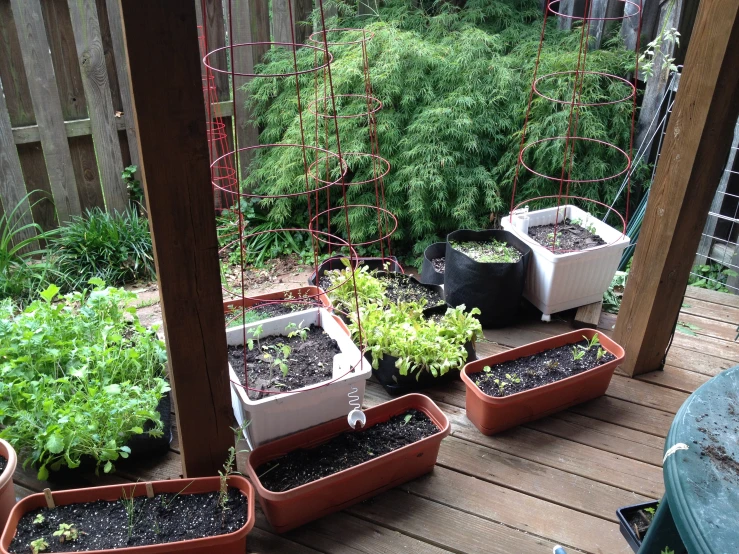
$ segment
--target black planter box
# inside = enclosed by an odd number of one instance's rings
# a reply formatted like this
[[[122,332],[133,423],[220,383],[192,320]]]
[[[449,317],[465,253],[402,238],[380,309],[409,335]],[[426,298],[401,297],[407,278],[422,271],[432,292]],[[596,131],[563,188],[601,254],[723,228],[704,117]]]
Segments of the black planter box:
[[[370,270],[385,270],[384,265],[389,262],[388,271],[393,272],[403,273],[402,267],[398,263],[396,257],[381,258],[363,257],[351,258],[352,266],[356,268],[357,264],[369,267]],[[315,271],[311,274],[308,280],[308,284],[312,286],[319,286],[320,278],[324,276],[328,271],[335,270],[342,270],[346,267],[342,260],[345,259],[351,259],[347,256],[334,256],[319,264],[317,272]]]
[[[628,523],[628,519],[631,514],[640,510],[651,507],[656,509],[659,503],[657,500],[649,502],[628,506],[617,509],[616,513],[619,521],[621,534],[622,534],[634,552],[636,553],[641,546],[642,540],[636,536],[635,532]]]
[[[425,250],[420,276],[420,281],[423,283],[439,285],[444,285],[444,273],[436,270],[433,265],[432,260],[440,257],[444,257],[446,253],[446,243],[442,242],[430,244]]]
[[[448,234],[446,246],[444,285],[446,302],[452,306],[465,305],[467,309],[478,308],[482,313],[477,317],[484,327],[501,327],[512,323],[518,314],[526,278],[528,265],[531,257],[531,249],[522,241],[509,232],[501,230],[459,230]],[[472,241],[479,242],[494,240],[516,247],[523,255],[517,263],[484,263],[476,261],[452,247],[451,241],[461,242]]]
[[[160,437],[152,437],[147,434],[154,426],[152,422],[147,422],[144,426],[144,433],[139,435],[135,435],[129,439],[127,446],[132,450],[129,459],[138,460],[164,454],[168,451],[172,438],[172,428],[171,423],[172,407],[170,393],[166,393],[160,400],[157,409],[163,424],[163,435]]]

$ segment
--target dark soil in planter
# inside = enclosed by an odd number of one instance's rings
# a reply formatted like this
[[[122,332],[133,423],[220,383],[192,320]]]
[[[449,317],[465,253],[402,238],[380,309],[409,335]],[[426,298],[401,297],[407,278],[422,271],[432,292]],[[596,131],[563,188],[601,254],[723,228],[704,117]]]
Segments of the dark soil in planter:
[[[397,273],[385,273],[378,278],[386,284],[386,297],[394,303],[409,302],[417,302],[423,299],[427,300],[426,306],[429,308],[444,304],[444,300],[437,291],[427,287],[425,287],[411,279],[409,275]]]
[[[247,350],[247,358],[249,382],[247,387],[264,391],[276,391],[285,392],[325,381],[331,379],[333,374],[333,357],[340,352],[337,342],[319,327],[310,325],[305,342],[300,336],[289,338],[285,336],[261,337],[258,342],[254,340],[254,350]],[[244,380],[244,346],[228,346],[228,359],[243,385],[247,386]],[[284,377],[278,365],[273,364],[266,354],[285,360],[281,345],[289,346],[291,350],[287,358],[288,374]],[[249,398],[257,400],[267,396],[264,392],[248,391]]]
[[[580,352],[588,346],[588,342],[583,340],[576,344],[559,347],[548,351],[505,362],[491,367],[489,372],[480,372],[468,375],[473,382],[486,394],[495,397],[504,397],[555,382],[581,373],[615,359],[613,355],[606,351],[598,360],[597,355],[600,346],[595,345],[585,352],[583,357],[577,360],[573,360],[573,348]]]
[[[261,483],[268,491],[281,492],[289,490],[352,467],[408,445],[412,444],[439,432],[437,427],[426,414],[418,410],[413,409],[361,431],[347,431],[313,448],[295,450],[283,456],[261,465],[257,470]]]
[[[160,494],[150,499],[145,496],[135,498],[133,502],[134,523],[130,539],[128,514],[123,501],[101,501],[60,506],[53,509],[41,508],[25,514],[18,524],[16,536],[10,544],[9,553],[27,554],[31,551],[30,542],[43,538],[48,544],[45,553],[102,550],[167,543],[226,534],[238,530],[245,524],[247,516],[247,499],[239,490],[231,488],[228,492],[227,510],[222,510],[218,503],[219,492],[200,494]],[[79,532],[78,539],[61,543],[58,537],[53,536],[60,523],[73,524]],[[39,513],[45,519],[40,523],[33,523]]]
[[[639,540],[642,541],[650,525],[656,511],[656,507],[652,513],[646,511],[645,509],[641,509],[625,514],[626,519],[629,526],[636,535]]]
[[[521,259],[522,254],[518,249],[503,242],[493,240],[488,241],[480,241],[450,242],[451,246],[456,250],[463,253],[477,262],[482,263],[516,263]]]
[[[1,476],[4,471],[7,466],[7,459],[2,456],[0,456],[0,474]]]
[[[569,251],[579,251],[606,244],[606,243],[599,235],[595,234],[578,224],[573,223],[571,219],[567,219],[557,225],[556,238],[556,250]],[[528,231],[528,235],[541,245],[551,249],[554,245],[554,224],[549,224],[537,226],[529,227]]]
[[[432,260],[432,265],[433,263],[434,270],[440,273],[444,273],[445,269],[445,258],[443,257],[439,257],[441,258],[436,258]]]
[[[262,302],[258,303],[246,310],[246,314],[245,319],[239,306],[225,315],[228,322],[228,327],[233,327],[247,323],[251,323],[273,317],[292,314],[297,311],[305,310],[315,307],[322,307],[322,305],[316,298],[310,297],[296,299],[295,301],[282,301]]]

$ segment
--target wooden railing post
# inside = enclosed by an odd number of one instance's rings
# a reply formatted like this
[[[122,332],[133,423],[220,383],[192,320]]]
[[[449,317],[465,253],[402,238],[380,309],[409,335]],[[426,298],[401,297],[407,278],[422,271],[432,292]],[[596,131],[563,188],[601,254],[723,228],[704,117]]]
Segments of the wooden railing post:
[[[130,77],[143,179],[149,214],[182,456],[183,473],[187,476],[215,475],[226,459],[227,449],[234,444],[226,343],[213,198],[211,187],[195,4],[178,0],[141,1],[137,0],[120,0],[129,62]]]
[[[693,259],[708,212],[726,162],[735,123],[739,114],[739,73],[736,66],[736,53],[739,49],[739,0],[703,0],[700,4],[680,84],[651,192],[629,279],[616,325],[615,338],[626,350],[626,358],[621,367],[631,376],[660,368],[680,309]]]

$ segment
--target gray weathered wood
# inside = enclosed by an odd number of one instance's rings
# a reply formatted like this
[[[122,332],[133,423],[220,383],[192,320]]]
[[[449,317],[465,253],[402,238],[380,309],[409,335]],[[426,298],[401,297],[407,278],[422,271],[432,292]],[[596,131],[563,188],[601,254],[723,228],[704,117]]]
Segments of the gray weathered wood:
[[[303,24],[309,18],[312,7],[312,0],[292,0],[292,13],[293,29],[291,29],[290,20],[290,16],[288,0],[272,0],[272,13],[274,42],[293,43],[293,33],[295,44],[303,44],[311,32],[311,26]]]
[[[573,16],[571,17],[558,16],[558,28],[561,30],[568,30],[572,28],[573,22],[578,21],[572,17],[578,17],[583,18],[585,0],[561,0],[559,6],[555,5],[553,7],[556,11],[564,15]]]
[[[241,15],[233,18],[232,29],[235,44],[255,42],[269,42],[269,9],[267,0],[233,0],[233,12]],[[222,108],[220,112],[223,117],[235,113],[236,144],[238,149],[259,144],[259,129],[249,121],[253,117],[246,107],[247,93],[242,86],[248,82],[248,78],[242,77],[237,77],[238,82],[234,88],[234,103],[230,106],[218,105],[230,108],[228,111]],[[254,66],[268,50],[268,45],[258,47],[238,48],[233,51],[234,66],[239,73],[253,73]],[[253,156],[251,152],[240,152],[238,156],[238,168],[242,178]],[[292,38],[288,38],[285,42],[290,42]]]
[[[697,265],[705,264],[709,254],[717,224],[717,220],[716,216],[711,216],[710,212],[715,213],[720,213],[722,205],[724,201],[727,188],[731,175],[730,171],[734,164],[739,146],[739,119],[734,129],[734,135],[725,170],[721,178],[717,192],[709,209],[709,215],[699,245],[694,263]]]
[[[127,83],[128,77],[128,62],[123,35],[123,31],[119,8],[117,0],[106,0],[106,3],[117,76],[120,83],[120,92],[123,110],[122,118],[116,118],[116,128],[120,129],[119,122],[123,119],[132,165],[139,166],[138,145],[135,129],[135,120],[130,89]]]
[[[590,15],[591,18],[601,19],[590,22],[589,34],[593,39],[590,44],[590,49],[599,49],[601,45],[602,40],[605,27],[605,21],[601,18],[605,17],[609,0],[591,0]]]
[[[41,139],[41,133],[38,125],[28,125],[30,126],[16,127],[12,129],[14,143],[17,145],[39,142]],[[64,128],[66,136],[69,138],[91,135],[92,131],[91,120],[88,118],[64,121]],[[115,118],[115,127],[117,131],[121,131],[126,130],[126,121],[122,118]]]
[[[374,15],[377,13],[379,6],[379,0],[358,0],[357,14],[362,15]]]
[[[17,206],[18,209],[9,223],[14,226],[23,226],[32,224],[33,220],[26,192],[19,156],[13,140],[11,125],[4,94],[2,89],[2,85],[0,81],[0,198],[5,213],[10,214]],[[32,227],[18,233],[17,238],[23,241],[36,235],[35,231]]]
[[[597,328],[602,309],[602,301],[579,307],[573,321],[573,326],[576,328]]]
[[[653,72],[647,83],[637,125],[637,132],[634,144],[638,145],[643,143],[649,132],[649,127],[651,122],[660,108],[661,100],[669,82],[670,74],[669,67],[662,68],[665,56],[672,57],[674,50],[674,44],[668,41],[663,41],[661,50],[655,57],[653,61]],[[677,28],[680,20],[683,0],[675,0],[672,9],[670,0],[665,0],[662,4],[657,33],[662,29]]]
[[[40,138],[59,223],[67,222],[71,216],[81,213],[80,202],[76,187],[70,185],[76,182],[68,143],[66,137],[60,99],[39,0],[11,0],[11,5],[18,32],[24,64],[37,122],[39,126]]]
[[[69,8],[87,101],[98,165],[107,210],[111,212],[123,212],[128,204],[126,187],[120,176],[123,164],[119,140],[116,129],[114,111],[107,72],[95,0],[68,0]]]

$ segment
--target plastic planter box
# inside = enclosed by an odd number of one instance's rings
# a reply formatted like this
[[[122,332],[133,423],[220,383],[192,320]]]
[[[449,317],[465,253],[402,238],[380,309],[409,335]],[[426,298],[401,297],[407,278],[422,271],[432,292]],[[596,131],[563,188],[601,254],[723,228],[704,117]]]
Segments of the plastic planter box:
[[[602,396],[608,387],[614,371],[625,355],[623,348],[602,333],[592,329],[582,329],[559,335],[516,348],[466,364],[461,373],[461,377],[466,387],[466,411],[468,419],[485,435],[491,435],[530,421],[535,420],[583,402]],[[500,363],[528,356],[570,344],[574,344],[586,337],[590,340],[595,334],[599,335],[601,346],[616,357],[615,359],[584,372],[558,381],[504,397],[496,397],[490,396],[481,391],[468,375],[482,371],[483,367],[496,365]]]
[[[341,354],[334,356],[333,381],[323,386],[313,385],[285,393],[271,394],[258,400],[250,399],[236,374],[229,364],[229,369],[232,391],[232,405],[237,422],[242,426],[244,421],[250,422],[245,431],[245,438],[252,449],[264,443],[342,416],[344,420],[351,409],[349,398],[350,393],[359,397],[360,405],[363,400],[365,384],[371,373],[371,365],[361,357],[360,351],[352,341],[344,324],[325,309],[314,309],[272,318],[251,324],[227,329],[227,344],[232,345],[243,345],[244,327],[248,329],[262,325],[262,337],[281,335],[287,335],[286,326],[291,323],[298,325],[302,322],[304,327],[314,324],[323,328],[326,333],[338,343]],[[346,373],[355,365],[354,372]]]
[[[90,554],[117,553],[131,553],[164,554],[174,552],[183,552],[189,554],[206,554],[214,552],[221,554],[243,554],[246,550],[247,536],[255,523],[255,506],[254,489],[246,479],[237,475],[231,475],[229,479],[229,486],[239,489],[247,498],[247,520],[243,527],[237,531],[223,535],[152,545],[106,550],[86,551]],[[132,484],[116,485],[52,492],[54,502],[57,506],[99,501],[97,500],[120,501],[124,490],[127,495],[142,496],[146,494],[145,482]],[[218,491],[220,487],[220,477],[212,477],[158,481],[151,482],[154,494],[169,493],[196,494]],[[8,554],[8,549],[16,531],[16,527],[23,515],[30,511],[47,506],[44,493],[37,493],[22,499],[13,510],[0,540],[0,554]]]
[[[16,504],[13,477],[17,463],[17,457],[15,451],[9,443],[0,438],[0,456],[4,457],[7,461],[5,469],[0,476],[0,530],[4,527],[12,508]]]
[[[250,454],[247,466],[248,474],[256,489],[262,509],[271,525],[277,532],[282,533],[376,495],[386,490],[430,472],[434,468],[442,439],[450,433],[450,425],[445,415],[429,398],[418,394],[411,394],[368,409],[365,413],[367,420],[365,428],[387,420],[412,408],[422,411],[431,418],[440,431],[436,434],[358,465],[285,492],[270,492],[263,487],[256,470],[262,464],[296,449],[313,447],[349,430],[345,416],[260,447]]]
[[[527,231],[528,227],[555,223],[556,207],[514,215],[512,223],[508,216],[503,219],[502,226],[530,246],[533,254],[529,267],[524,296],[543,313],[542,319],[548,321],[553,313],[601,301],[618,267],[623,250],[629,245],[630,239],[620,231],[593,217],[583,210],[572,205],[564,205],[559,208],[559,223],[565,219],[579,219],[596,227],[596,233],[608,244],[577,252],[555,254],[529,237]]]
[[[634,552],[638,552],[642,542],[642,539],[637,537],[635,532],[628,523],[628,517],[631,513],[636,512],[645,508],[657,508],[659,501],[648,502],[624,507],[615,510],[619,521],[621,534],[622,534]]]
[[[233,300],[223,302],[224,312],[228,317],[230,311],[239,307],[244,306],[248,308],[266,302],[284,303],[285,299],[285,295],[290,294],[295,299],[299,300],[302,296],[317,300],[324,307],[329,310],[333,309],[330,301],[320,288],[313,286],[306,286],[297,288]],[[307,304],[303,304],[300,311],[313,309],[315,308]]]
[[[479,308],[481,312],[478,318],[483,327],[498,327],[508,325],[516,318],[520,305],[531,254],[531,249],[528,244],[510,232],[498,230],[457,230],[447,236],[445,259],[444,290],[447,302],[454,307],[464,304],[467,309]],[[515,263],[492,263],[478,262],[452,246],[451,242],[484,242],[493,240],[505,243],[519,250],[523,256]]]

